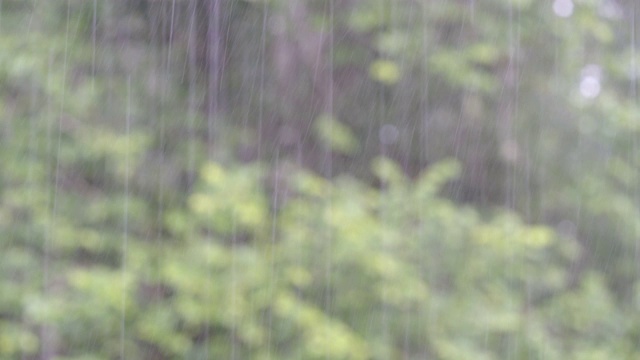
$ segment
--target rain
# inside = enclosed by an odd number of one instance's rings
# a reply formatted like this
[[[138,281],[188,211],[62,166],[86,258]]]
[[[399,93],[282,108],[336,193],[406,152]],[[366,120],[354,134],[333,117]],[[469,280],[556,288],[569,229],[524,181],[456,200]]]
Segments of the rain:
[[[133,359],[452,359],[640,359],[640,117],[637,56],[639,5],[633,0],[0,0],[0,359],[44,360]]]

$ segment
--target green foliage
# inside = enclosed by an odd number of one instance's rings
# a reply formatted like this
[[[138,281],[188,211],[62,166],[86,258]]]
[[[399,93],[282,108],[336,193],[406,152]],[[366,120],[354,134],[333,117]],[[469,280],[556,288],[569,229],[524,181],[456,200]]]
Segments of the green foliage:
[[[347,155],[355,153],[358,149],[358,140],[347,126],[341,123],[330,115],[323,115],[315,121],[315,130],[322,141],[333,151]]]
[[[375,60],[371,65],[369,69],[370,76],[374,79],[384,84],[391,85],[396,83],[400,78],[401,73],[399,68],[397,64],[390,60]]]
[[[331,182],[301,170],[286,176],[295,195],[280,206],[273,233],[264,222],[270,217],[257,167],[232,168],[209,162],[202,169],[198,188],[185,207],[175,208],[173,217],[192,219],[178,226],[181,238],[170,242],[148,243],[131,240],[126,253],[116,250],[127,266],[86,266],[72,262],[55,268],[61,288],[50,289],[44,298],[28,283],[17,303],[8,302],[2,309],[18,309],[16,320],[55,328],[68,355],[101,354],[106,357],[117,356],[120,330],[124,329],[126,352],[140,355],[148,348],[171,357],[185,357],[207,348],[220,357],[232,351],[250,358],[264,357],[266,349],[279,358],[332,358],[361,359],[393,357],[403,352],[428,353],[438,358],[506,357],[509,350],[498,345],[506,341],[542,354],[555,346],[561,359],[563,345],[547,329],[559,328],[604,344],[625,332],[621,329],[612,332],[602,325],[616,326],[610,315],[617,311],[601,282],[585,283],[585,293],[565,294],[544,307],[527,309],[529,295],[557,287],[565,274],[558,239],[549,228],[523,225],[514,213],[505,213],[484,221],[473,209],[457,207],[437,194],[445,183],[460,174],[457,162],[446,162],[428,169],[415,181],[406,178],[392,161],[380,157],[372,166],[386,186],[379,190],[347,176]],[[5,333],[23,338],[21,351],[33,351],[34,335],[28,329]],[[29,255],[11,257],[18,269],[28,265]],[[63,217],[59,218],[50,231],[63,231]],[[89,239],[69,240],[70,251]],[[64,234],[75,238],[81,229],[69,228]],[[21,284],[7,278],[2,286],[17,286]],[[59,242],[51,250],[64,251],[63,243]],[[3,354],[14,354],[17,348],[7,347]],[[592,314],[588,320],[581,315],[583,311]],[[540,335],[547,340],[543,347],[539,342]],[[110,240],[121,244],[121,235]],[[240,243],[239,233],[247,233]],[[97,249],[86,247],[88,254]],[[10,321],[7,326],[21,326]]]
[[[139,359],[218,358],[277,359],[623,359],[639,357],[638,206],[639,161],[635,48],[638,35],[630,33],[632,14],[603,9],[606,2],[577,0],[571,17],[555,17],[551,3],[522,0],[411,2],[300,2],[292,9],[278,1],[223,2],[223,77],[218,87],[219,113],[205,114],[216,88],[207,83],[210,53],[205,1],[95,1],[3,2],[0,26],[0,235],[0,358],[108,359],[122,357]],[[581,93],[581,81],[591,70],[598,74],[599,94],[589,97]],[[381,144],[375,131],[388,122],[398,129],[397,139]],[[316,174],[327,167],[332,169],[330,179]],[[621,10],[633,9],[630,2],[618,1]]]
[[[205,191],[199,192],[192,195],[189,200],[189,204],[194,213],[203,220],[203,224],[210,225],[212,229],[223,234],[229,234],[244,230],[255,232],[261,232],[265,230],[268,214],[267,201],[255,179],[260,179],[260,174],[257,168],[246,167],[241,169],[236,173],[227,173],[218,164],[207,164],[202,171],[202,177],[205,182]]]

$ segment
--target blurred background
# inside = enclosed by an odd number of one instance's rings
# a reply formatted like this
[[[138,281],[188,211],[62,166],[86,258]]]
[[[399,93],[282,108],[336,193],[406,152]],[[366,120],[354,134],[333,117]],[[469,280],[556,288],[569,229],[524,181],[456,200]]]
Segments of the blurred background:
[[[636,46],[640,35],[640,3],[628,0],[0,0],[0,359],[640,359],[640,116]]]

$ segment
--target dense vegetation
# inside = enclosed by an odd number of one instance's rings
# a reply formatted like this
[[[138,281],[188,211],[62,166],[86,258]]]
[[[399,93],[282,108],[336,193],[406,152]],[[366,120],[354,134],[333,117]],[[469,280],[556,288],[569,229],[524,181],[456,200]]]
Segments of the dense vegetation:
[[[637,87],[640,7],[632,0],[444,0],[440,1],[286,0],[64,0],[40,1],[0,0],[0,359],[33,359],[635,359],[640,357],[640,112]]]

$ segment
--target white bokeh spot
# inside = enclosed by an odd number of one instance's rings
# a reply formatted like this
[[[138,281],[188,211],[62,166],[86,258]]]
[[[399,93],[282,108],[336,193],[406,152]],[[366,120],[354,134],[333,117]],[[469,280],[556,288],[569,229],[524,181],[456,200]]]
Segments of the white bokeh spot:
[[[601,89],[600,80],[596,77],[588,76],[583,78],[580,84],[580,92],[583,97],[590,99],[597,97],[600,93]]]
[[[553,4],[553,10],[556,15],[560,17],[566,18],[570,17],[573,13],[574,7],[573,1],[571,0],[555,0]]]
[[[585,98],[592,99],[596,97],[600,94],[601,90],[601,84],[602,70],[600,66],[595,64],[589,64],[582,69],[581,74],[581,79],[579,87],[580,94]]]

